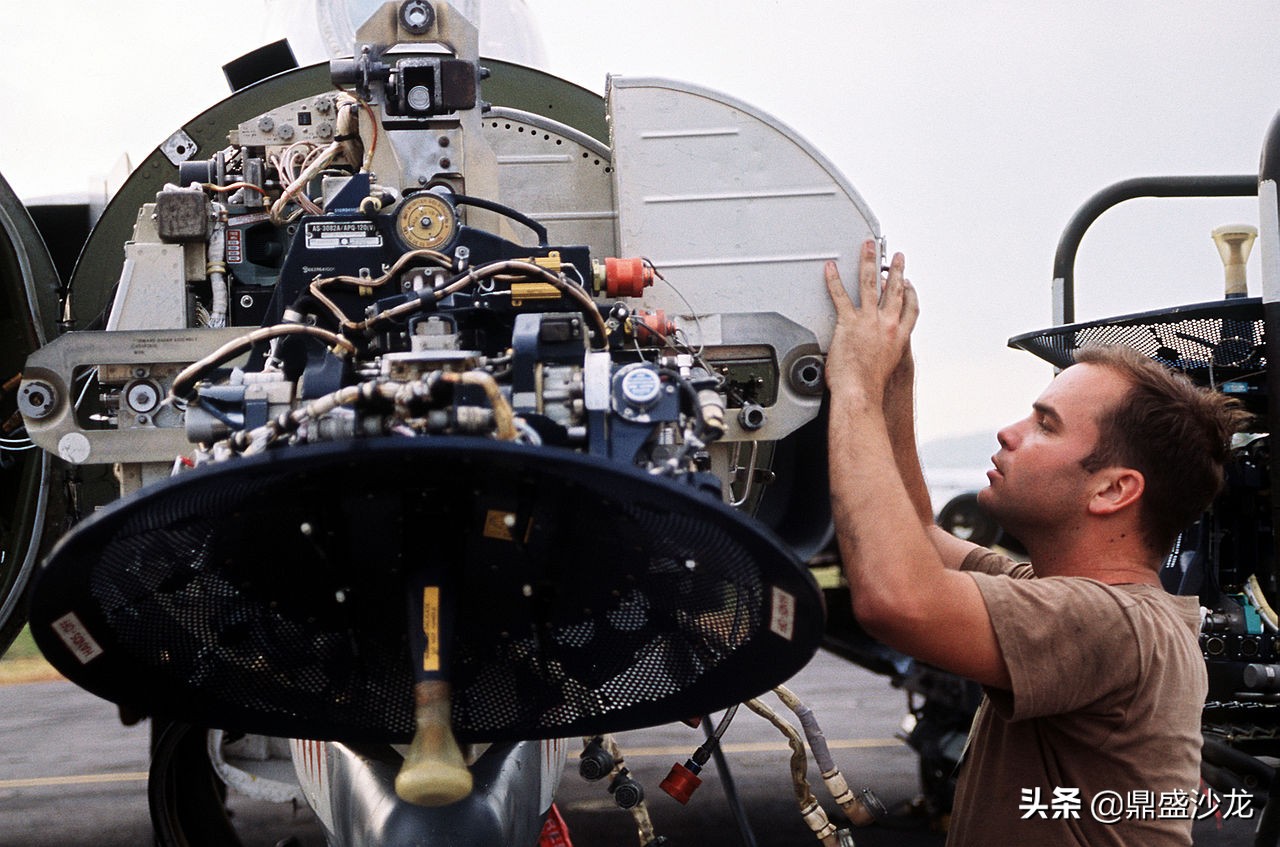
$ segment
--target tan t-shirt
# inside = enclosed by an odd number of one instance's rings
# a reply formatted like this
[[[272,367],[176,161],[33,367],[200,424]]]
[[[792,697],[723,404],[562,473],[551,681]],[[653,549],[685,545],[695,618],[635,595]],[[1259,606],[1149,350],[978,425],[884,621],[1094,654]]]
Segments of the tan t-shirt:
[[[965,560],[986,604],[1012,681],[1012,691],[988,688],[975,719],[958,783],[947,847],[1026,845],[1130,845],[1148,847],[1191,844],[1191,817],[1199,784],[1201,712],[1208,684],[1198,641],[1199,615],[1197,598],[1172,596],[1156,585],[1107,585],[1090,579],[1070,577],[1036,578],[1030,567],[982,549]]]

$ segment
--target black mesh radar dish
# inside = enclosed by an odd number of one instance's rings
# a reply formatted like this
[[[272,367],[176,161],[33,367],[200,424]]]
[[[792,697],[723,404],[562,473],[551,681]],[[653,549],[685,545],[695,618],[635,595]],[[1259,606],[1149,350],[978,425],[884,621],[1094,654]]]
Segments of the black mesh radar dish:
[[[584,735],[663,723],[716,710],[761,693],[799,671],[816,649],[825,623],[821,595],[807,571],[773,535],[702,490],[587,455],[452,436],[439,439],[388,439],[293,448],[196,469],[114,504],[77,526],[53,551],[33,587],[31,621],[37,643],[61,673],[99,696],[131,707],[208,726],[281,736],[360,742],[407,741],[414,727],[406,583],[417,562],[448,568],[456,602],[450,655],[455,733],[465,742]]]

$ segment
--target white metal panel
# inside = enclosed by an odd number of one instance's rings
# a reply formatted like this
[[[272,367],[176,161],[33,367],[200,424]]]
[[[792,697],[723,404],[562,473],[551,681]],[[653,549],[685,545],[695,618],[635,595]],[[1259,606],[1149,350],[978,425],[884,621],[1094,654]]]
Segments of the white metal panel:
[[[616,255],[615,213],[609,149],[594,139],[554,120],[513,109],[496,107],[487,112],[483,123],[485,138],[496,153],[501,202],[532,217],[547,228],[551,245],[589,245],[593,254],[600,257]],[[516,226],[510,232],[520,243],[532,243],[531,233]]]
[[[187,322],[187,297],[184,282],[185,253],[182,245],[141,242],[131,242],[125,245],[125,259],[119,283],[106,327],[108,331],[143,329],[172,329],[185,327]]]
[[[686,83],[660,79],[611,77],[608,97],[621,256],[644,256],[652,260],[699,314],[773,310],[813,332],[821,349],[828,347],[834,315],[822,281],[824,261],[837,259],[847,284],[855,281],[859,245],[868,237],[879,238],[879,223],[857,192],[829,161],[786,125],[738,100]],[[669,287],[658,283],[643,296],[644,306],[683,316],[691,310]]]

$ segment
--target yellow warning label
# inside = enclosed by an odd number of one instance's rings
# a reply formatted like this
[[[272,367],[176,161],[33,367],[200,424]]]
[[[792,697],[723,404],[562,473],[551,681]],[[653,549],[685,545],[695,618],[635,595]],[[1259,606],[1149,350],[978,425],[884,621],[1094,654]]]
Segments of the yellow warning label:
[[[423,654],[423,671],[437,671],[441,670],[440,657],[440,589],[436,586],[425,586],[424,590],[423,603],[423,628],[426,638],[426,647]]]

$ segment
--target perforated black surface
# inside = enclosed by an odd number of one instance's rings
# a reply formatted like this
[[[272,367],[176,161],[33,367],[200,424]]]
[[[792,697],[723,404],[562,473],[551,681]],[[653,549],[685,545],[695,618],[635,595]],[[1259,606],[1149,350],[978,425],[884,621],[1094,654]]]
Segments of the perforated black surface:
[[[447,653],[454,690],[454,729],[463,741],[568,736],[657,724],[722,708],[778,684],[806,664],[824,628],[821,596],[803,567],[766,531],[700,490],[578,454],[471,439],[393,439],[298,448],[194,471],[115,504],[76,528],[54,551],[34,586],[32,628],[47,657],[68,677],[105,698],[198,723],[267,734],[358,741],[406,740],[412,733],[412,671],[405,583],[422,563],[446,568],[454,584],[454,634]],[[55,630],[69,613],[102,652],[83,663]]]
[[[1242,298],[1197,304],[1056,327],[1014,337],[1008,342],[1010,346],[1026,350],[1059,367],[1071,366],[1077,348],[1094,344],[1118,344],[1130,347],[1171,368],[1184,371],[1203,385],[1218,385],[1229,380],[1253,377],[1261,378],[1266,365],[1263,312],[1260,299]]]

